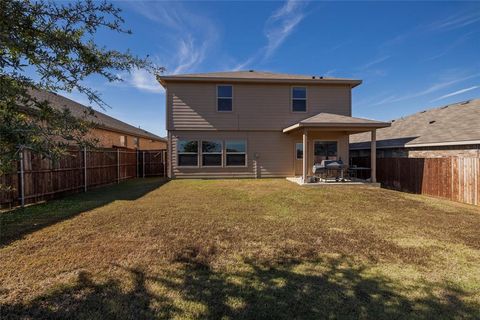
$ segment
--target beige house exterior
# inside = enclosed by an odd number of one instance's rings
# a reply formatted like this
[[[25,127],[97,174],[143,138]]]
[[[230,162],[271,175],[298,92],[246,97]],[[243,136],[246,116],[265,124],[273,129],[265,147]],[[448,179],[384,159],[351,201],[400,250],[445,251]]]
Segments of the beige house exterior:
[[[305,182],[311,174],[313,164],[327,158],[340,159],[347,163],[349,158],[349,134],[369,131],[375,139],[375,129],[390,126],[388,123],[352,117],[351,90],[360,84],[361,80],[330,78],[262,72],[248,71],[160,76],[159,81],[166,90],[166,125],[168,133],[168,152],[170,163],[168,172],[169,178],[249,178],[301,176]],[[375,172],[372,172],[372,181],[375,181]],[[372,146],[374,151],[375,143],[373,138]]]

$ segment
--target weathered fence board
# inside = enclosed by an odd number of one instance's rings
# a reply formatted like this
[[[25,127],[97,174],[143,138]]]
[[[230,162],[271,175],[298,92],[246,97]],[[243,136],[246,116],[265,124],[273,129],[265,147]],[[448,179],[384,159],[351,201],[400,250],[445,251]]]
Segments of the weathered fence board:
[[[377,181],[381,183],[384,187],[402,191],[434,196],[448,199],[469,204],[480,205],[480,158],[467,158],[453,157],[451,158],[381,158],[377,159]],[[353,158],[351,163],[361,166],[371,162],[367,156],[363,158]]]
[[[23,190],[25,203],[33,203],[61,196],[62,194],[82,191],[93,187],[115,183],[128,179],[145,176],[165,176],[166,150],[150,150],[146,151],[122,149],[98,149],[96,150],[80,150],[70,150],[67,154],[54,162],[49,159],[45,159],[27,150],[23,150]],[[22,193],[20,160],[17,166],[17,172],[8,175],[0,176],[0,185],[11,186],[10,190],[0,192],[0,207],[11,207],[21,204]],[[139,158],[145,153],[145,161]],[[142,174],[145,166],[145,175]]]

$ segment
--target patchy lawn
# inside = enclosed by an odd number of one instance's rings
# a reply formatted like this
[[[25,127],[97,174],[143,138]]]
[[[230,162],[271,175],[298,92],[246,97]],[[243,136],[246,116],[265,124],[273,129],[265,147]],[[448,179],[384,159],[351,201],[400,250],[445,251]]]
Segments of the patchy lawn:
[[[244,318],[255,319],[328,318],[423,319],[480,318],[480,208],[387,190],[362,187],[333,186],[322,188],[303,188],[283,180],[206,180],[173,181],[163,184],[160,179],[132,180],[119,185],[0,215],[3,246],[0,250],[0,301],[2,318],[58,318],[103,319],[198,318],[223,319]]]

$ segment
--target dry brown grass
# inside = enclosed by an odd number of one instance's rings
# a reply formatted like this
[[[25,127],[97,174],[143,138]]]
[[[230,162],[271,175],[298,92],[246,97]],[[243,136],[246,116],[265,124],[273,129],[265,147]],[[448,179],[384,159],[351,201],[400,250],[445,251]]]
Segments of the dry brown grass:
[[[480,208],[425,197],[366,187],[347,187],[303,188],[283,180],[202,180],[174,181],[162,185],[157,179],[135,181],[16,212],[14,216],[23,215],[24,219],[3,215],[2,231],[9,236],[0,250],[1,303],[3,316],[15,318],[264,318],[419,318],[480,318]],[[33,229],[27,225],[34,217],[44,222]],[[22,235],[15,233],[15,227],[21,225]]]

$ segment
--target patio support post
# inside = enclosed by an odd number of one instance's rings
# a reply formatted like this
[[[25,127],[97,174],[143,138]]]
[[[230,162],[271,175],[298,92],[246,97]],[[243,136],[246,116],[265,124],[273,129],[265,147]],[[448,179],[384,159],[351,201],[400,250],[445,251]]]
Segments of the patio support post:
[[[306,183],[307,182],[308,164],[308,142],[307,144],[308,136],[307,131],[308,130],[304,129],[303,134],[303,172],[302,177],[303,183]]]
[[[371,181],[372,183],[376,183],[376,129],[375,129],[371,131]]]

